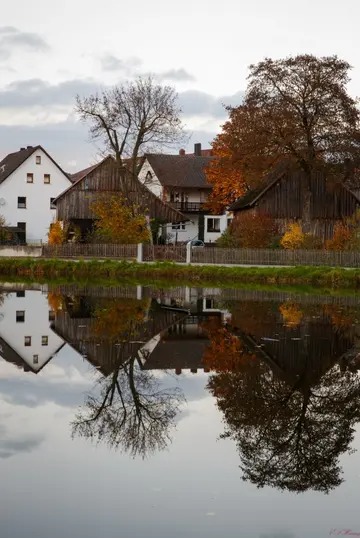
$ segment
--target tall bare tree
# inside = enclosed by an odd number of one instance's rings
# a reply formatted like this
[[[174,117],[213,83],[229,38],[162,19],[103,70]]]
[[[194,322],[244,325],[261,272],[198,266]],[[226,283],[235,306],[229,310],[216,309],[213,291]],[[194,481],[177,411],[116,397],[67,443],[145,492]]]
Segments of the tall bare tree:
[[[94,139],[103,141],[107,150],[113,154],[118,162],[122,164],[124,158],[131,159],[131,170],[136,175],[139,168],[139,156],[145,152],[155,151],[165,147],[170,147],[182,140],[184,136],[180,118],[181,110],[178,105],[176,92],[173,87],[159,85],[151,76],[146,77],[139,77],[134,81],[127,82],[87,97],[77,95],[75,110],[81,120],[90,125],[90,135]]]

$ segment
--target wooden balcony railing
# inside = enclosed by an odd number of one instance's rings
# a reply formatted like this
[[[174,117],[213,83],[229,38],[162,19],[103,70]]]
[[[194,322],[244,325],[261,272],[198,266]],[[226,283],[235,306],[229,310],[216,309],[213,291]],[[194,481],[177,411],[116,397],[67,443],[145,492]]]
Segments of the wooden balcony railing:
[[[173,202],[175,201],[169,201],[168,204],[170,205],[175,209],[184,212],[190,212],[188,213],[197,212],[205,212],[207,211],[205,207],[205,202],[190,202],[182,201],[184,202],[179,201]]]

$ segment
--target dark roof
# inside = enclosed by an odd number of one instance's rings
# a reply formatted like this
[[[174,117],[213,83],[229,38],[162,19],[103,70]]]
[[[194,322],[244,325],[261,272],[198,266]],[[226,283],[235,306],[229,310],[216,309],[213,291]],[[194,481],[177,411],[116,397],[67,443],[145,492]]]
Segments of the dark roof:
[[[212,187],[208,182],[206,176],[205,169],[214,158],[210,156],[184,155],[148,154],[145,155],[160,182],[164,186],[179,187],[211,189]]]
[[[248,209],[254,206],[261,197],[274,185],[283,178],[283,176],[287,173],[295,170],[294,165],[291,165],[288,161],[280,164],[272,171],[265,176],[258,186],[248,191],[229,206],[229,211]],[[358,202],[360,201],[359,193],[355,192],[342,182],[342,186],[355,197]]]
[[[143,370],[169,370],[192,369],[204,369],[203,356],[205,351],[209,344],[209,340],[205,339],[198,339],[194,338],[186,340],[179,339],[172,341],[173,340],[162,339],[155,348],[143,365]]]
[[[93,165],[75,173],[69,175],[70,180],[74,183],[84,178],[85,177],[99,165],[101,163],[98,163]]]
[[[66,177],[70,179],[69,176],[44,149],[42,146],[38,145],[36,146],[29,146],[16,152],[9,154],[0,162],[0,183],[1,183],[22,165],[32,154],[38,150],[40,150],[46,154],[47,156],[57,167]]]

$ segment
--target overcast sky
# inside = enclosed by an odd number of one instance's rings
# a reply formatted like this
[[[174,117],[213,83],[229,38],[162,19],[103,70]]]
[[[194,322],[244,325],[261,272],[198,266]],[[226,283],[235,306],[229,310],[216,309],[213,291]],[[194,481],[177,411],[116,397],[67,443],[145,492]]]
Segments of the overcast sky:
[[[77,122],[72,111],[76,93],[85,95],[95,90],[146,73],[153,73],[163,82],[175,86],[178,92],[185,125],[192,135],[187,148],[199,141],[207,148],[226,116],[222,104],[238,104],[245,88],[248,65],[266,57],[279,58],[299,53],[312,53],[318,55],[336,55],[350,62],[353,67],[350,93],[360,96],[360,55],[357,39],[360,4],[357,0],[344,0],[340,3],[329,0],[303,0],[297,3],[284,0],[253,0],[249,2],[230,0],[214,3],[208,0],[184,0],[177,2],[162,0],[123,2],[116,0],[64,0],[55,3],[44,0],[3,2],[0,25],[0,158],[24,145],[42,144],[66,170],[73,171],[94,163],[99,151],[88,139],[86,128]]]

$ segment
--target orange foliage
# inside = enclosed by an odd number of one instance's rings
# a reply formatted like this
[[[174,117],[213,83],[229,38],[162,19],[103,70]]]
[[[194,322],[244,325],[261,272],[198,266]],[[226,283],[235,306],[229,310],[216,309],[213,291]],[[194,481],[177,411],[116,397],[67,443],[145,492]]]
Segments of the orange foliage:
[[[329,304],[324,306],[324,313],[330,317],[332,323],[336,328],[341,329],[347,329],[351,327],[356,319],[357,315],[356,312],[352,311],[348,309],[346,311],[337,305],[333,305]]]
[[[274,242],[278,233],[278,228],[274,219],[268,215],[262,214],[255,214],[249,211],[246,211],[239,214],[232,222],[230,231],[231,235],[236,241],[236,246],[240,248],[263,248],[270,247]]]
[[[303,317],[303,313],[298,304],[292,303],[284,303],[279,306],[279,310],[282,316],[285,326],[291,328],[299,326],[301,322]]]
[[[212,144],[212,153],[215,157],[205,171],[208,182],[213,186],[213,188],[206,205],[213,214],[221,214],[228,205],[244,194],[245,188],[241,175],[234,162],[229,144],[229,138],[230,134],[226,132],[227,128],[227,123],[223,128],[223,133],[218,134]]]
[[[50,225],[50,229],[48,235],[48,243],[51,245],[58,245],[64,243],[66,235],[66,234],[61,221],[55,221]]]
[[[121,195],[114,196],[100,197],[92,204],[92,209],[98,220],[95,222],[96,230],[96,235],[102,240],[108,242],[124,244],[131,244],[140,243],[148,241],[150,236],[145,216],[138,213],[138,208],[130,203]]]
[[[123,300],[109,301],[94,312],[95,322],[93,329],[95,335],[108,341],[124,339],[126,342],[131,337],[135,337],[140,327],[143,323],[145,319],[149,305],[149,299],[141,300],[141,301],[133,299],[125,299]]]
[[[302,231],[301,225],[298,223],[292,223],[288,225],[287,229],[282,237],[280,241],[281,246],[285,249],[289,249],[290,250],[295,249],[299,249],[303,247],[305,239],[305,235]]]
[[[53,292],[49,292],[47,298],[48,298],[48,302],[49,308],[50,310],[55,312],[56,313],[64,309],[64,297],[60,294]]]
[[[326,250],[348,250],[353,238],[353,232],[347,223],[336,223],[334,227],[334,233],[332,239],[326,241],[325,246]]]
[[[238,337],[232,334],[229,329],[223,326],[219,327],[209,321],[203,326],[209,338],[210,342],[204,353],[203,358],[204,367],[219,372],[225,372],[238,370],[250,356],[243,354],[241,342]]]

